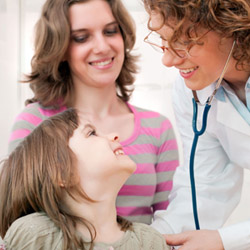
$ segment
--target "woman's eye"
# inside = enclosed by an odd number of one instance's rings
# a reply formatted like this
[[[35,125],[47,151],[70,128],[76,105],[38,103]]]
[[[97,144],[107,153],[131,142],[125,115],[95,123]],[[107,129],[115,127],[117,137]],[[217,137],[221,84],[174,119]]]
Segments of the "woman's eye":
[[[80,36],[74,36],[73,39],[76,43],[83,43],[87,41],[88,37],[87,35],[82,36],[84,35]]]
[[[105,30],[104,33],[106,35],[111,36],[116,34],[119,33],[119,29],[117,26],[116,28],[110,29]]]

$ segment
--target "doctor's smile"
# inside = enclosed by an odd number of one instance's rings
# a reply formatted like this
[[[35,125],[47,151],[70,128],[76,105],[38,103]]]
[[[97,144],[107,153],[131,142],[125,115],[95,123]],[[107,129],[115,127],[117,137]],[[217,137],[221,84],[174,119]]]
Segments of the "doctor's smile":
[[[179,69],[179,71],[182,77],[184,78],[188,78],[192,77],[193,74],[195,74],[195,71],[198,70],[198,66],[195,67],[186,69]]]

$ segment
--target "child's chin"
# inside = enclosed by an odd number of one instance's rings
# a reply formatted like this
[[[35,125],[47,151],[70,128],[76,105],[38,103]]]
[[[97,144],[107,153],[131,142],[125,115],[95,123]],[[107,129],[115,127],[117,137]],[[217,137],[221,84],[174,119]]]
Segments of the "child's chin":
[[[131,160],[131,162],[129,166],[131,171],[131,175],[134,171],[135,173],[135,171],[137,167],[136,163]]]

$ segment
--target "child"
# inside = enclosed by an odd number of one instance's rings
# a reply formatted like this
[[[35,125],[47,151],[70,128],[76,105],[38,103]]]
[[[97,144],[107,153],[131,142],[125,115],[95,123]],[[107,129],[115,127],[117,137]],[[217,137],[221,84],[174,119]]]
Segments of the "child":
[[[161,235],[148,225],[137,223],[132,223],[122,218],[117,216],[115,201],[119,190],[127,179],[136,170],[136,165],[123,151],[116,134],[104,135],[96,131],[94,127],[90,121],[79,117],[75,109],[70,109],[51,117],[44,121],[29,135],[25,138],[3,163],[0,175],[0,230],[6,249],[28,249],[32,250],[38,249],[134,249],[152,250],[169,249]]]

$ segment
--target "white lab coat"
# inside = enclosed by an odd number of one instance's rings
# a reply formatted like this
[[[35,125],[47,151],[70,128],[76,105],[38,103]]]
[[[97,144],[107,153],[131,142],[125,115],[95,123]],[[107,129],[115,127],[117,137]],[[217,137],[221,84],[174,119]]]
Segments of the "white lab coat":
[[[196,151],[194,172],[195,174],[198,213],[201,229],[218,229],[224,244],[225,250],[250,250],[250,220],[225,228],[221,228],[240,200],[243,180],[243,168],[250,169],[250,127],[237,111],[227,97],[224,102],[214,98],[208,117],[207,131],[199,138]],[[180,76],[174,86],[173,93],[173,102],[177,125],[183,144],[184,162],[182,166],[178,167],[174,179],[173,189],[170,196],[170,204],[168,209],[156,212],[152,226],[162,233],[176,233],[188,230],[194,230],[195,226],[193,217],[189,173],[189,159],[192,141],[193,141],[192,118],[193,111],[192,102],[192,91],[186,87],[182,78]],[[210,96],[216,86],[213,84],[198,92],[199,99],[203,102]],[[198,106],[198,112],[197,125],[200,129],[204,106]],[[249,209],[249,219],[250,217],[250,207]]]

